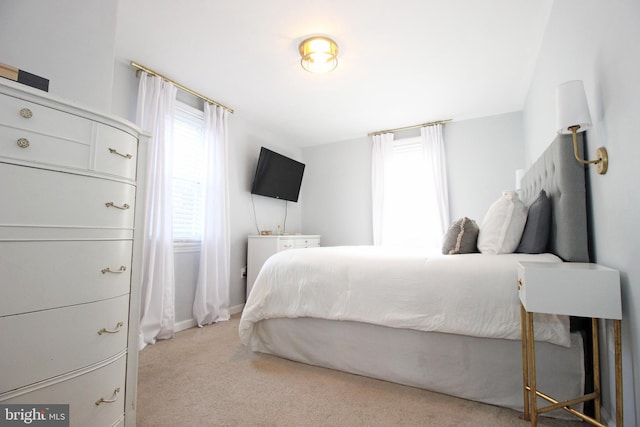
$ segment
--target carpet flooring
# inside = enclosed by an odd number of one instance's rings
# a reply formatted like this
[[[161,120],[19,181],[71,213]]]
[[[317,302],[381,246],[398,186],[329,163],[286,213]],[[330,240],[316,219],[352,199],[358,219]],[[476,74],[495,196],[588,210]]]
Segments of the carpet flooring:
[[[140,354],[137,412],[137,425],[141,427],[188,426],[310,426],[430,426],[465,427],[492,426],[505,427],[530,425],[519,412],[414,388],[299,363],[264,354],[251,352],[240,343],[237,332],[239,317],[235,315],[230,321],[179,332],[172,340],[164,340],[145,348]],[[543,417],[537,425],[548,427],[578,427],[582,423]]]

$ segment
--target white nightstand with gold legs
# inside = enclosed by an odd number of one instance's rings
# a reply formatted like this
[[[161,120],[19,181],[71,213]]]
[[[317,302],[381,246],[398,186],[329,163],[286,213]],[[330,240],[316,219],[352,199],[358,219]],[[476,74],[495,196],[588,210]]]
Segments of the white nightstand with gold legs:
[[[591,263],[562,263],[520,262],[518,268],[518,286],[521,305],[524,418],[531,421],[531,426],[537,426],[537,415],[558,409],[562,409],[593,425],[602,426],[600,410],[601,403],[598,319],[614,319],[616,398],[616,426],[623,427],[621,339],[621,304],[619,271]],[[559,401],[537,389],[536,380],[535,343],[534,334],[534,313],[542,313],[586,317],[592,318],[593,363],[594,387],[593,392],[576,398]],[[594,400],[595,412],[593,418],[570,407],[589,400]],[[550,406],[538,407],[537,401],[538,397],[550,402]]]

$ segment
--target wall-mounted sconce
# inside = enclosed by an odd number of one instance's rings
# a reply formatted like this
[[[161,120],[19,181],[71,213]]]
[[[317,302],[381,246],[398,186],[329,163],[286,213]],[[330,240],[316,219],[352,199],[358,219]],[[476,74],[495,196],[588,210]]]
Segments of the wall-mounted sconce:
[[[591,125],[591,120],[585,92],[583,82],[579,80],[574,80],[562,84],[557,87],[556,94],[556,108],[558,133],[563,134],[573,134],[574,153],[577,160],[582,164],[595,164],[598,173],[605,174],[608,168],[608,157],[606,149],[600,146],[596,151],[596,160],[585,160],[580,157],[577,140],[577,133],[587,130]]]
[[[299,47],[299,51],[301,56],[301,65],[305,70],[316,73],[323,73],[334,70],[338,63],[337,59],[338,49],[337,44],[330,38],[319,36],[315,36],[302,41]]]
[[[522,193],[521,182],[523,177],[527,170],[523,169],[517,169],[515,172],[515,190],[519,197],[522,197]]]

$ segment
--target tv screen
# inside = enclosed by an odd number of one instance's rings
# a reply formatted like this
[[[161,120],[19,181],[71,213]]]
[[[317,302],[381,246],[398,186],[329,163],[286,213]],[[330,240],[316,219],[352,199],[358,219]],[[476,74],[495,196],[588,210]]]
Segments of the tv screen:
[[[261,148],[251,191],[252,194],[260,195],[290,201],[297,202],[298,200],[305,165],[297,161],[262,147]]]

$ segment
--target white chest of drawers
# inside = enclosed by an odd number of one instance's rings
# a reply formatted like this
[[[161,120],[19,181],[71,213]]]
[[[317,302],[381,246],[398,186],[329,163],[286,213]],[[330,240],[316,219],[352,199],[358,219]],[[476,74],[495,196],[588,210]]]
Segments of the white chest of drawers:
[[[320,247],[321,235],[250,235],[248,239],[247,264],[247,280],[246,297],[248,298],[256,278],[266,260],[272,255],[283,250],[302,248]]]
[[[127,122],[76,106],[39,91],[10,82],[0,81],[0,335],[0,404],[69,404],[71,426],[135,425],[135,405],[137,374],[137,338],[140,296],[140,272],[144,165],[146,135]]]

